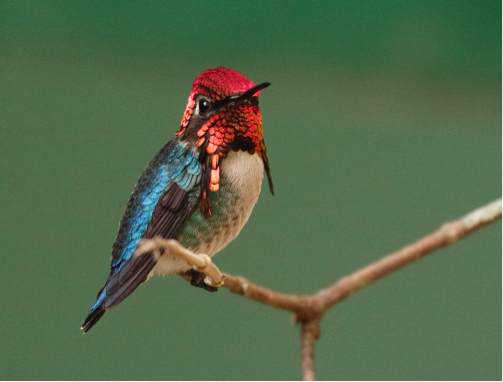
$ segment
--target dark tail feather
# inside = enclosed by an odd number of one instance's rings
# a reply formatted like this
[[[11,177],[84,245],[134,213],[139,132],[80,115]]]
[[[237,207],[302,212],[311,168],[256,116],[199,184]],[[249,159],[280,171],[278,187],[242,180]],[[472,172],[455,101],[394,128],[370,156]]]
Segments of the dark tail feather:
[[[91,329],[99,320],[104,314],[107,311],[100,307],[99,308],[91,312],[87,317],[84,323],[81,327],[81,331],[82,329],[84,334],[85,333]]]
[[[147,280],[149,274],[156,264],[158,259],[153,253],[150,252],[137,257],[133,256],[125,262],[121,268],[109,276],[105,286],[99,294],[97,299],[85,321],[81,328],[85,332],[91,329],[107,310],[111,310],[115,307],[133,292],[139,285]]]
[[[103,316],[106,311],[103,307],[103,302],[106,297],[106,290],[107,289],[103,288],[98,295],[98,298],[96,302],[93,306],[90,313],[89,313],[80,329],[85,333],[91,329],[99,320]]]

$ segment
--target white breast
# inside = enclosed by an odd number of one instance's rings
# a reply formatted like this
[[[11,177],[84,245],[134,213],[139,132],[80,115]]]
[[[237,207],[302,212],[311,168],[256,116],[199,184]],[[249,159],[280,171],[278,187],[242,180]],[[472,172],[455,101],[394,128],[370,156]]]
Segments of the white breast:
[[[222,225],[226,229],[215,229],[212,234],[210,240],[201,240],[198,246],[188,248],[197,253],[205,254],[212,256],[220,251],[231,241],[235,239],[249,218],[254,207],[258,200],[262,184],[264,167],[262,158],[257,154],[251,154],[241,151],[235,152],[231,151],[226,158],[222,160],[220,164],[221,170],[221,178],[226,177],[228,184],[225,190],[221,189],[222,194],[225,192],[230,192],[237,196],[235,205],[233,205],[224,213]],[[155,268],[156,273],[179,273],[191,269],[186,263],[168,256],[162,256]]]
[[[230,152],[227,158],[222,161],[221,168],[222,173],[226,176],[231,186],[239,196],[239,205],[241,218],[238,233],[237,231],[236,236],[248,219],[258,199],[261,189],[263,177],[264,167],[262,158],[256,153],[252,155],[247,152],[241,151],[236,152]]]

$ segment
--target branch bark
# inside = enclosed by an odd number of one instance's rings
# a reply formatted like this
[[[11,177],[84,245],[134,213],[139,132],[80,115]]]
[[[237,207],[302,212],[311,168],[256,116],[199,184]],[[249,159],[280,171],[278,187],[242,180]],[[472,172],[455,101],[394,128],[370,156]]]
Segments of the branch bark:
[[[205,281],[209,284],[216,280],[215,285],[222,285],[228,288],[231,292],[280,309],[289,310],[295,313],[294,321],[301,324],[301,355],[304,380],[314,380],[314,349],[316,341],[320,334],[320,323],[325,312],[348,297],[387,275],[396,271],[416,261],[437,250],[457,242],[481,228],[501,218],[502,214],[502,200],[499,199],[472,212],[460,219],[446,223],[439,229],[414,243],[403,248],[343,278],[326,288],[313,295],[302,295],[282,294],[254,284],[242,277],[221,274],[217,268],[206,255],[197,255],[180,246],[176,241],[157,239],[143,241],[137,251],[140,255],[148,250],[159,249],[176,256],[181,253],[184,259],[197,270],[202,272],[211,271],[211,280]],[[204,261],[199,261],[198,256],[204,256]]]
[[[314,362],[314,352],[315,344],[321,333],[320,324],[322,317],[321,315],[301,322],[301,353],[303,376],[304,381],[315,381]]]

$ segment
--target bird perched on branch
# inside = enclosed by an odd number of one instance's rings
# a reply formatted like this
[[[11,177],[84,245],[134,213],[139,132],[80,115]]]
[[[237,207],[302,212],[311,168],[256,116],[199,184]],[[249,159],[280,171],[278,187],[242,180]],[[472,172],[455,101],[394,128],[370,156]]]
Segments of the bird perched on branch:
[[[230,69],[220,67],[204,71],[194,82],[180,128],[173,139],[166,144],[152,160],[139,179],[126,207],[113,248],[110,273],[81,329],[86,332],[95,325],[107,310],[113,309],[154,273],[169,274],[191,273],[191,284],[213,292],[218,289],[204,282],[205,275],[194,270],[186,263],[165,253],[160,258],[149,252],[140,256],[132,255],[141,239],[147,239],[159,236],[166,239],[175,239],[184,247],[196,253],[212,256],[221,250],[238,235],[249,217],[260,193],[264,169],[267,175],[271,194],[273,189],[258,103],[259,92],[271,84],[265,83],[256,86],[240,73]]]

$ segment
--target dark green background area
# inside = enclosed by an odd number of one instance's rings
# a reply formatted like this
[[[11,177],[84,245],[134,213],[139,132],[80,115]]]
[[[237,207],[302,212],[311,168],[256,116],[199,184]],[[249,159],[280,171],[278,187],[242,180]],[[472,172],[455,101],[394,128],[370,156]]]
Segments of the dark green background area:
[[[194,78],[206,69],[220,65],[236,69],[257,83],[268,81],[273,85],[262,92],[260,103],[276,194],[273,198],[266,187],[242,235],[214,259],[221,269],[283,292],[311,293],[481,205],[501,196],[501,2],[493,1],[203,2],[134,2],[1,1],[0,6],[0,224],[2,256],[0,271],[0,379],[225,379],[300,379],[299,329],[290,323],[291,314],[232,295],[224,289],[213,295],[192,287],[178,277],[152,278],[84,337],[78,330],[108,274],[111,248],[123,210],[136,180],[153,155],[177,131]],[[331,310],[325,317],[316,350],[318,378],[345,380],[501,379],[501,222],[382,280]]]

